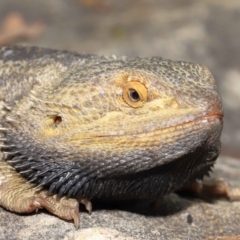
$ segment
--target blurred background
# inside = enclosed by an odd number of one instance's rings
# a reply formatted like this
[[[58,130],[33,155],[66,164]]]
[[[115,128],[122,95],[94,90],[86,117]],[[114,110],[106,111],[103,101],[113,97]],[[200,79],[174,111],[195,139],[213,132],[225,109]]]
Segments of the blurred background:
[[[72,50],[83,53],[91,53],[111,55],[152,56],[159,56],[176,60],[190,61],[203,64],[209,68],[217,81],[223,100],[225,116],[224,129],[222,137],[223,148],[222,154],[240,158],[240,0],[124,0],[14,0],[0,0],[0,45],[13,44],[25,44],[51,48]]]

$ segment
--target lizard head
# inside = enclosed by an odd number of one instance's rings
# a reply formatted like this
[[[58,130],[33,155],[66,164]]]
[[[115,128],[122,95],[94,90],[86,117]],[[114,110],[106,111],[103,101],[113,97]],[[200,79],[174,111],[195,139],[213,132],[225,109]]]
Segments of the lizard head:
[[[103,182],[112,181],[113,185],[118,187],[120,193],[126,192],[127,186],[134,197],[138,197],[145,192],[146,197],[151,196],[152,189],[161,188],[153,194],[158,195],[173,191],[192,179],[200,178],[207,173],[219,154],[220,148],[220,136],[222,128],[222,111],[221,100],[214,80],[208,69],[196,64],[166,60],[157,57],[149,58],[114,58],[99,57],[92,55],[72,55],[68,53],[61,54],[57,52],[32,60],[31,65],[25,64],[25,70],[34,65],[33,71],[23,73],[25,78],[34,79],[36,82],[28,96],[24,96],[16,102],[6,120],[9,130],[6,134],[6,144],[14,146],[10,149],[7,159],[22,175],[41,186],[48,186],[51,192],[58,192],[59,194],[96,196],[115,195],[109,190],[93,190],[97,181]],[[138,186],[143,181],[147,182],[137,195]],[[87,183],[91,190],[86,190]],[[129,188],[130,182],[134,186]],[[153,188],[148,189],[150,183]]]

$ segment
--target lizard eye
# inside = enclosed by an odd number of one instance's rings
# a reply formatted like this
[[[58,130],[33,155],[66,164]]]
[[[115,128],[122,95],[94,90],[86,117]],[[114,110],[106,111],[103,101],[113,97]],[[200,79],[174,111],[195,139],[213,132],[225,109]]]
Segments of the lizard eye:
[[[140,82],[136,81],[129,81],[131,82],[127,82],[123,87],[123,98],[126,103],[130,106],[135,108],[142,107],[147,100],[148,96],[148,92],[146,86]]]
[[[129,99],[131,99],[133,101],[139,101],[140,99],[140,97],[138,93],[135,89],[129,89],[128,93],[129,95]]]

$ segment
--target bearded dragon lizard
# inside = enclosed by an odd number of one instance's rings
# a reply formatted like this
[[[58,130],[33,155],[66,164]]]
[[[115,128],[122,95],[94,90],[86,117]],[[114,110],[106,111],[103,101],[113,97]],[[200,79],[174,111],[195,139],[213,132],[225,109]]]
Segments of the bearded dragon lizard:
[[[146,199],[155,200],[180,188],[208,174],[219,154],[223,117],[221,99],[214,80],[208,69],[200,65],[181,61],[164,60],[160,57],[142,58],[120,57],[106,57],[31,47],[14,46],[0,48],[0,206],[15,212],[31,212],[43,207],[62,218],[74,220],[76,226],[79,226],[79,203],[83,203],[91,213],[92,208],[90,200],[95,198],[111,200]]]

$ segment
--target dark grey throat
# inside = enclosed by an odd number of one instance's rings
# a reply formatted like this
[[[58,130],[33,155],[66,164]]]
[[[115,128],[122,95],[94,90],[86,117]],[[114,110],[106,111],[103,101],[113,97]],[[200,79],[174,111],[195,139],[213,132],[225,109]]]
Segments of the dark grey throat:
[[[209,142],[205,142],[193,151],[173,160],[166,164],[147,170],[140,171],[133,174],[123,173],[117,176],[111,175],[107,177],[98,177],[96,169],[97,166],[93,167],[77,159],[74,161],[68,161],[65,156],[61,156],[56,152],[51,155],[47,154],[44,149],[36,148],[32,151],[27,150],[20,143],[18,146],[12,145],[13,139],[10,139],[8,134],[8,138],[3,139],[6,147],[2,147],[2,151],[7,152],[5,161],[9,163],[24,177],[30,182],[35,183],[37,186],[47,188],[49,194],[57,193],[59,197],[64,196],[77,198],[85,197],[89,198],[114,199],[143,199],[156,198],[177,190],[187,183],[196,179],[200,179],[209,172],[219,154],[220,146],[220,141],[216,142],[212,145],[209,145]],[[122,168],[116,164],[115,168]]]

